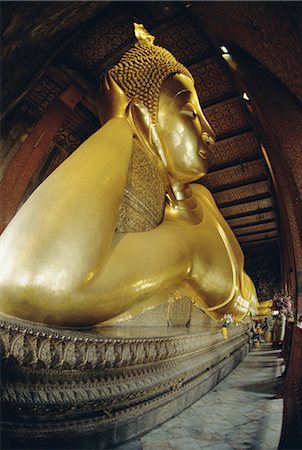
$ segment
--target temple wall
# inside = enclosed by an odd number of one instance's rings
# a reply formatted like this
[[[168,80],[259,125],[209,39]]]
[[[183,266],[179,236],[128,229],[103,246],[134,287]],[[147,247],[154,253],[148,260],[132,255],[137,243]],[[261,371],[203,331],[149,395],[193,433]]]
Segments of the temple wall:
[[[296,2],[280,2],[276,3],[270,2],[243,2],[239,1],[227,2],[193,2],[191,10],[198,18],[210,36],[218,36],[221,43],[225,45],[230,41],[238,45],[259,61],[273,73],[301,100],[302,96],[301,85],[301,70],[300,66],[302,54],[301,49],[301,29],[300,25],[301,15],[300,5]]]
[[[280,268],[279,250],[277,246],[272,246],[268,250],[255,251],[251,254],[247,253],[245,259],[247,272],[253,280],[256,288],[259,300],[267,300],[272,298],[275,292],[276,292],[280,289],[281,277]]]
[[[302,122],[300,109],[297,102],[302,96],[300,79],[301,51],[301,29],[298,25],[301,15],[300,6],[284,2],[277,5],[271,3],[235,2],[231,4],[222,2],[200,2],[192,5],[191,11],[197,15],[200,22],[216,45],[230,45],[238,66],[234,67],[234,74],[243,92],[247,92],[251,100],[250,109],[256,119],[256,127],[267,152],[267,160],[276,195],[276,201],[279,212],[280,252],[282,256],[282,275],[284,287],[292,287],[297,297],[297,315],[302,313],[302,248],[301,237],[302,233],[301,176],[301,153],[300,146]],[[254,65],[242,58],[241,48],[255,58]],[[234,49],[234,44],[239,47]]]
[[[264,146],[263,148],[275,193],[275,200],[279,213],[280,244],[282,249],[283,261],[282,276],[285,287],[292,288],[297,300],[297,315],[301,314],[302,302],[302,243],[301,239],[302,233],[302,200],[301,171],[302,163],[301,159],[300,142],[302,131],[302,115],[296,103],[283,86],[278,83],[270,74],[258,68],[239,54],[237,56],[239,62],[238,77],[247,90],[251,100],[249,107],[252,114],[261,139]]]
[[[30,132],[36,125],[46,112],[50,105],[62,94],[64,89],[57,85],[48,77],[44,74],[39,80],[27,93],[26,97],[21,100],[13,111],[4,119],[2,131],[1,144],[1,178],[8,169],[9,164],[18,149],[28,136]],[[31,102],[34,98],[34,108]]]

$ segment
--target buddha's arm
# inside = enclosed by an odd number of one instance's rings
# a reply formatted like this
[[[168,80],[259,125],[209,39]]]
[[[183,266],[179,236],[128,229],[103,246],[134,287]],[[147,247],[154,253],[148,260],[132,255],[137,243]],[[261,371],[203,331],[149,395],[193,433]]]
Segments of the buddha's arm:
[[[202,288],[207,284],[209,296],[205,295],[207,303],[209,306],[208,310],[215,318],[215,310],[218,314],[233,313],[235,318],[241,318],[250,312],[254,314],[256,299],[257,299],[254,284],[244,270],[244,256],[240,246],[233,232],[221,214],[212,195],[205,187],[198,185],[194,185],[192,190],[202,203],[205,212],[204,225],[204,232],[201,237],[203,249],[203,255],[201,262],[208,261],[210,266],[207,271],[203,270],[203,273],[209,273],[202,283]],[[200,261],[192,264],[198,269]],[[211,305],[211,296],[214,301]],[[192,280],[196,282],[197,276]],[[207,257],[206,249],[209,253]]]
[[[236,260],[239,266],[243,268],[244,264],[244,256],[241,248],[233,232],[219,210],[217,205],[213,196],[207,188],[201,185],[193,184],[192,187],[195,194],[204,202],[206,202],[215,218],[222,228],[229,241]]]
[[[97,316],[99,322],[118,315],[128,310],[139,303],[143,305],[150,296],[154,298],[165,290],[185,280],[191,268],[191,258],[190,249],[185,236],[177,223],[164,222],[155,229],[147,232],[131,233],[124,234],[116,233],[113,242],[111,254],[101,271],[75,294],[77,298],[85,299],[85,308],[87,317],[91,314],[91,324]]]
[[[106,259],[105,264],[95,269],[90,278],[80,286],[74,285],[72,290],[63,289],[57,292],[53,285],[34,282],[23,289],[11,289],[10,296],[2,295],[2,304],[5,308],[4,312],[11,315],[39,322],[57,325],[83,326],[96,324],[115,317],[122,313],[131,309],[137,305],[144,306],[150,297],[154,298],[159,295],[164,295],[165,289],[173,287],[178,283],[184,281],[191,268],[191,258],[189,246],[178,224],[164,222],[155,229],[147,232],[122,234],[116,233],[113,239],[110,251]],[[165,300],[170,299],[167,294]]]
[[[3,286],[26,288],[33,286],[50,286],[54,291],[69,290],[85,282],[103,263],[111,246],[125,185],[132,146],[132,130],[125,119],[112,119],[88,139],[40,185],[18,212],[3,234],[1,248],[3,266],[1,279]]]

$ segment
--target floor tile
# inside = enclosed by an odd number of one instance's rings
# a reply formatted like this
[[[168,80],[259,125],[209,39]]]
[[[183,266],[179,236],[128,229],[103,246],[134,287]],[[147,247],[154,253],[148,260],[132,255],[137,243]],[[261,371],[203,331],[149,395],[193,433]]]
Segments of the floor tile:
[[[281,429],[283,400],[274,398],[280,388],[283,380],[279,378],[280,370],[270,364],[266,367],[264,363],[266,357],[271,363],[272,359],[268,350],[263,355],[261,351],[256,354],[251,352],[240,365],[211,391],[193,405],[174,418],[168,421],[140,438],[122,446],[116,447],[116,450],[277,450]]]
[[[142,446],[139,440],[135,440],[130,442],[129,442],[119,446],[118,449],[121,450],[143,450],[142,447]]]
[[[261,410],[258,409],[253,411],[245,413],[244,414],[245,416],[252,420],[259,420],[266,414]]]
[[[142,450],[172,450],[172,448],[167,440],[162,440],[164,441],[153,443],[148,443],[142,444]],[[119,447],[118,448],[119,450]]]
[[[180,438],[178,439],[169,439],[169,443],[172,449],[173,450],[201,450],[201,448],[196,441],[192,438]]]

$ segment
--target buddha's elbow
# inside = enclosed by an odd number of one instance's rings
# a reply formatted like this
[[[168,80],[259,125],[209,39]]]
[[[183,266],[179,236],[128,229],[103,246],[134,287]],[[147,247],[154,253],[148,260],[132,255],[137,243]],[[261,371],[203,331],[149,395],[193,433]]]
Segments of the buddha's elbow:
[[[32,277],[24,272],[22,276],[12,276],[6,275],[6,277],[1,279],[0,312],[4,314],[26,320],[33,320],[37,322],[45,323],[45,316],[49,314],[57,315],[62,307],[62,304],[66,303],[66,299],[71,298],[73,291],[69,283],[63,284],[62,282],[58,284],[54,279],[50,283],[48,278],[46,281],[40,274]]]

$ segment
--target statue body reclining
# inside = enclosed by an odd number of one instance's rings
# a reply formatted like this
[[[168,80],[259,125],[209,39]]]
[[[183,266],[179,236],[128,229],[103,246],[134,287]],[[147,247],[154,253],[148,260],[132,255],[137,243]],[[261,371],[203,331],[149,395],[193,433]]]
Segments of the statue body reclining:
[[[137,44],[124,55],[119,63],[108,72],[102,85],[100,114],[105,125],[88,139],[39,186],[18,212],[2,235],[2,264],[0,311],[5,314],[23,319],[56,326],[82,327],[98,324],[111,324],[164,302],[187,296],[211,318],[218,320],[226,313],[232,313],[237,322],[256,312],[256,295],[254,285],[244,270],[244,256],[235,236],[221,215],[210,192],[200,184],[190,184],[207,174],[206,154],[214,139],[214,134],[201,109],[191,73],[167,51],[153,44],[153,39],[141,25],[136,25]],[[133,150],[150,160],[159,181],[159,216],[156,224],[139,230],[121,231],[122,225],[120,220]]]

